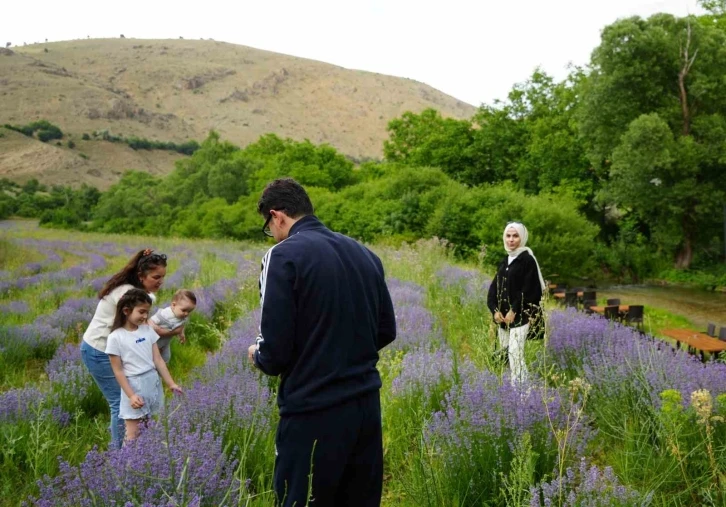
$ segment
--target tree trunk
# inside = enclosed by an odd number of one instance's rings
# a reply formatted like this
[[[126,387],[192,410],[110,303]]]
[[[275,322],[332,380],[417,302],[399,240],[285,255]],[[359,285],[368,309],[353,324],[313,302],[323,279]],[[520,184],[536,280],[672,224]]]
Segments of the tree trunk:
[[[685,85],[685,75],[682,71],[679,75],[680,100],[682,108],[682,132],[683,136],[688,136],[690,133],[690,116],[688,104],[688,99],[686,90]]]
[[[690,135],[691,121],[691,113],[689,109],[688,98],[685,81],[697,56],[698,50],[695,51],[691,57],[689,53],[691,42],[691,28],[689,20],[687,27],[687,38],[685,48],[681,47],[681,56],[683,60],[683,64],[678,76],[679,95],[682,111],[682,133],[684,137]]]
[[[693,258],[693,250],[692,246],[693,244],[690,232],[686,228],[683,243],[676,257],[675,267],[678,269],[687,269],[689,268]]]

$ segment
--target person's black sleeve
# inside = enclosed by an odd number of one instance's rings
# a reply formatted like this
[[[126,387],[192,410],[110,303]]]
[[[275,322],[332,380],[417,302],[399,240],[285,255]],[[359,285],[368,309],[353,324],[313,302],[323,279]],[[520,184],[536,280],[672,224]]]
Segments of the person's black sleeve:
[[[380,296],[380,301],[379,320],[376,349],[380,350],[395,340],[396,336],[396,325],[395,314],[393,305],[389,290],[384,279],[381,283]]]
[[[268,253],[263,261],[263,272],[260,279],[261,303],[261,317],[260,334],[257,339],[257,349],[254,355],[255,365],[266,374],[276,376],[286,371],[292,359],[295,330],[294,314],[296,316],[296,305],[294,295],[295,270],[292,262],[284,258],[274,247]]]
[[[487,305],[493,316],[498,309],[498,296],[497,298],[498,290],[497,283],[498,277],[498,273],[496,273],[491,282],[488,292],[487,301]]]
[[[514,311],[519,311],[524,310],[526,314],[526,321],[532,316],[535,307],[539,306],[542,296],[542,289],[537,268],[536,261],[529,256],[526,268],[522,295],[518,300],[519,310]]]

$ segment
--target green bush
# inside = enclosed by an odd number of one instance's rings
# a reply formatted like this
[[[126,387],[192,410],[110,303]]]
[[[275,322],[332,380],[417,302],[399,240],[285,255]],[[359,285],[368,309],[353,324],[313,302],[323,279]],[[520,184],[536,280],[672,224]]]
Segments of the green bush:
[[[486,249],[484,263],[494,266],[502,259],[505,254],[502,237],[505,224],[510,221],[522,221],[529,231],[529,240],[527,246],[532,248],[545,277],[555,274],[562,276],[585,276],[591,274],[596,265],[594,251],[596,238],[599,231],[598,227],[587,220],[578,210],[580,202],[567,193],[550,193],[528,196],[514,188],[512,184],[506,183],[483,188],[479,208],[475,219],[476,225],[473,234],[480,240],[482,247]]]
[[[16,204],[14,199],[3,192],[0,192],[0,220],[8,218],[13,215],[16,210]]]
[[[31,138],[37,130],[37,136],[43,143],[53,139],[60,139],[63,137],[63,133],[59,127],[50,123],[46,120],[40,120],[24,126],[13,126],[5,123],[6,128],[19,132]]]
[[[91,138],[88,133],[83,133],[82,136],[82,140],[90,140]]]
[[[71,140],[69,140],[67,144],[68,148],[73,149],[76,147],[75,142]]]

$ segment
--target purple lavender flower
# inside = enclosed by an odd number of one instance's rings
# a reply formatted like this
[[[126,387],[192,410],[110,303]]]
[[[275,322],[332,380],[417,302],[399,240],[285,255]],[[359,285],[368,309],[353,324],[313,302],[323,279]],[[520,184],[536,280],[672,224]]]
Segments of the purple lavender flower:
[[[439,348],[430,352],[425,346],[410,351],[404,355],[401,366],[401,372],[394,380],[392,384],[392,393],[396,396],[415,394],[420,391],[425,399],[441,384],[450,380],[454,369],[454,361],[451,349]]]
[[[173,425],[156,424],[141,434],[137,440],[121,449],[105,452],[101,452],[95,449],[89,452],[84,462],[76,467],[62,461],[59,474],[53,478],[46,478],[39,483],[40,489],[38,497],[28,499],[30,505],[41,507],[59,506],[126,505],[129,500],[135,500],[134,504],[155,505],[187,505],[197,503],[202,497],[208,505],[219,505],[224,502],[226,493],[237,493],[240,487],[239,481],[233,476],[237,462],[227,457],[223,451],[222,439],[209,432],[194,430],[182,420]]]
[[[98,301],[96,298],[73,298],[65,301],[56,311],[51,314],[42,316],[38,318],[38,322],[67,332],[74,329],[80,332],[91,320],[94,314]]]
[[[388,279],[387,283],[391,297],[395,307],[409,306],[412,305],[423,306],[425,301],[425,295],[423,287],[420,286],[411,282],[407,282],[396,279]]]
[[[237,435],[241,432],[254,432],[253,447],[270,435],[273,403],[270,391],[257,372],[245,361],[240,361],[256,333],[259,317],[259,310],[236,321],[231,329],[230,337],[219,352],[211,356],[205,365],[191,374],[199,380],[185,390],[185,396],[172,398],[165,414],[132,444],[119,450],[103,452],[94,449],[78,467],[62,462],[58,476],[41,480],[39,497],[29,499],[30,505],[42,507],[102,504],[123,504],[133,498],[135,504],[154,505],[197,505],[203,500],[205,505],[222,505],[227,493],[237,494],[243,486],[233,475],[238,464],[224,451],[225,435]],[[48,372],[52,382],[75,382],[77,353],[69,348],[63,348],[49,365]]]
[[[478,271],[473,269],[466,269],[456,266],[448,265],[437,272],[436,276],[441,286],[447,289],[456,289],[463,290],[460,296],[462,304],[483,304],[486,300],[491,280]]]
[[[650,496],[643,497],[635,491],[620,484],[611,467],[606,467],[603,471],[594,465],[588,466],[586,460],[582,458],[577,469],[568,468],[563,476],[556,478],[549,482],[544,482],[530,489],[531,497],[530,507],[554,506],[563,507],[577,507],[581,506],[604,507],[648,506],[651,501]]]
[[[573,455],[581,455],[592,436],[586,416],[572,417],[580,412],[580,406],[565,393],[534,383],[524,386],[515,386],[488,372],[462,374],[462,384],[453,386],[446,396],[443,409],[435,414],[423,432],[426,442],[442,458],[445,477],[455,478],[470,477],[471,485],[466,484],[467,491],[476,490],[479,499],[491,498],[497,495],[502,485],[498,474],[492,474],[492,468],[508,469],[517,442],[527,433],[531,439],[539,470],[553,470],[559,457],[555,435],[568,434],[568,448]]]
[[[66,336],[63,332],[46,324],[37,323],[18,326],[0,328],[0,345],[5,351],[30,350],[43,350],[49,357]]]
[[[13,288],[22,289],[42,283],[49,283],[56,284],[70,281],[79,283],[92,273],[105,268],[107,264],[103,256],[90,251],[94,248],[94,244],[86,244],[86,249],[82,251],[77,250],[77,245],[71,242],[28,240],[26,246],[35,246],[48,252],[46,260],[40,263],[40,270],[37,264],[31,263],[29,270],[35,275],[18,277],[15,281],[0,283],[0,293],[7,292]],[[81,257],[85,257],[87,261],[78,265],[56,271],[45,272],[41,269],[50,264],[59,264],[62,260],[55,250],[65,251]]]
[[[46,394],[34,387],[25,387],[21,388],[11,389],[0,394],[0,423],[14,423],[30,419],[32,414],[37,412],[39,407],[45,402]]]
[[[413,305],[398,307],[394,305],[396,318],[397,334],[396,340],[387,348],[390,350],[397,350],[417,347],[421,345],[429,345],[444,342],[439,329],[435,328],[434,323],[434,319],[430,312],[421,306]]]
[[[209,287],[195,290],[195,294],[197,299],[196,311],[202,315],[208,318],[212,317],[217,306],[227,300],[233,297],[239,292],[240,286],[239,281],[230,279],[224,279],[218,281]]]
[[[92,394],[98,394],[98,389],[81,360],[80,348],[74,344],[66,344],[57,350],[55,355],[46,365],[45,371],[51,384],[55,403],[69,411],[73,411],[82,405],[85,399]]]
[[[12,313],[19,314],[24,314],[29,312],[30,308],[26,302],[21,300],[11,301],[0,305],[0,313],[8,314]]]
[[[674,351],[668,344],[652,337],[642,336],[631,328],[594,316],[588,316],[573,310],[551,312],[549,319],[551,334],[547,344],[546,357],[540,358],[555,364],[572,375],[583,374],[588,383],[592,385],[595,393],[611,399],[616,396],[634,396],[649,406],[661,407],[660,393],[668,389],[675,389],[681,392],[682,400],[688,400],[692,392],[701,389],[707,389],[713,393],[726,393],[726,364],[715,362],[703,363],[685,351]]]
[[[167,277],[165,284],[166,288],[173,290],[179,289],[183,287],[185,282],[191,281],[197,277],[201,270],[201,266],[198,260],[191,256],[183,259],[180,266],[171,276]]]

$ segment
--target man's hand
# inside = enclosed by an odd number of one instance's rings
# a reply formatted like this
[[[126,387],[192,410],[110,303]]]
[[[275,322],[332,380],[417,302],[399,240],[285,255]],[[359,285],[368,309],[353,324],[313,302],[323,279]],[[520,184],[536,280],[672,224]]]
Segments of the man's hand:
[[[505,315],[504,322],[508,324],[512,324],[514,322],[516,313],[511,310]]]
[[[251,364],[255,365],[254,359],[254,355],[257,349],[257,345],[255,344],[256,345],[251,345],[248,349],[248,358]]]
[[[504,318],[501,313],[502,312],[496,311],[494,315],[494,321],[499,324],[501,324],[503,321],[504,323]]]

